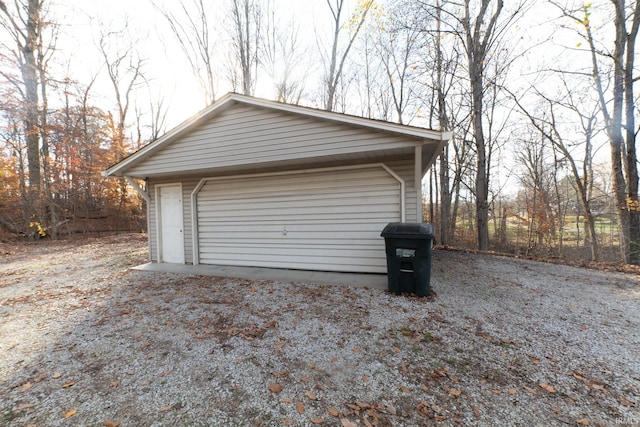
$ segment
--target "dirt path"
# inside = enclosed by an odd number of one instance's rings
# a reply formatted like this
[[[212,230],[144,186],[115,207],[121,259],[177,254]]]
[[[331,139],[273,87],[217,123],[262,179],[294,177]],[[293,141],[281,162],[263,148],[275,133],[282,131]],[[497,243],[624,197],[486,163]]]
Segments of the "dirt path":
[[[146,261],[145,236],[131,235],[80,241],[0,246],[0,426],[116,425],[133,426],[325,425],[329,426],[510,425],[640,425],[640,280],[635,275],[596,271],[483,255],[435,250],[432,283],[436,296],[426,299],[390,295],[375,289],[281,283],[128,271],[129,267]]]

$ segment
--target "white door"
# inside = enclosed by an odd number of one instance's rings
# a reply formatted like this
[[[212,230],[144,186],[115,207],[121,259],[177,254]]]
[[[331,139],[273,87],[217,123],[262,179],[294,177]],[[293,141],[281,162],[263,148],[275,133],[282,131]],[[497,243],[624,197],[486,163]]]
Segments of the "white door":
[[[326,271],[386,272],[386,259],[384,241],[379,235],[388,222],[400,221],[401,215],[400,183],[383,168],[378,166],[349,169],[309,171],[208,180],[197,194],[197,211],[199,263],[206,264],[234,265]]]
[[[182,194],[181,185],[167,185],[159,186],[158,196],[159,200],[158,206],[160,251],[160,261],[170,263],[184,263],[184,246]]]

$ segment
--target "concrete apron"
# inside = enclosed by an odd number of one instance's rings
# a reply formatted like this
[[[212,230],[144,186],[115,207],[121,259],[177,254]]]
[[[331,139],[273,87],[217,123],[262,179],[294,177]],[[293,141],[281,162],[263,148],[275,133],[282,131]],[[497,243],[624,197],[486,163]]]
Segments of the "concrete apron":
[[[250,267],[208,265],[189,265],[165,263],[148,263],[131,268],[135,270],[145,271],[188,274],[257,280],[270,280],[289,283],[304,283],[338,285],[343,285],[374,288],[383,290],[387,289],[387,274],[327,272]]]

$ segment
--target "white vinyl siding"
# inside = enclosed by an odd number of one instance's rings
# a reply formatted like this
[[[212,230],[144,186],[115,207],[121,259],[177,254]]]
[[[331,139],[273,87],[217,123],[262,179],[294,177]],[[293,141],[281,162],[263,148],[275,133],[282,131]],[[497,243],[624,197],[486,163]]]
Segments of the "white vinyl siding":
[[[389,150],[408,149],[423,141],[418,138],[411,138],[340,123],[320,120],[299,115],[245,105],[236,105],[215,116],[209,121],[129,169],[127,175],[142,177],[168,173],[211,170],[236,166],[265,164],[314,158],[326,161],[339,161],[369,158]]]
[[[375,272],[384,273],[386,269],[384,241],[379,234],[388,222],[399,221],[401,217],[400,182],[381,166],[346,168],[279,174],[224,178],[207,180],[197,193],[197,214],[199,262],[205,264],[235,265],[333,271]]]

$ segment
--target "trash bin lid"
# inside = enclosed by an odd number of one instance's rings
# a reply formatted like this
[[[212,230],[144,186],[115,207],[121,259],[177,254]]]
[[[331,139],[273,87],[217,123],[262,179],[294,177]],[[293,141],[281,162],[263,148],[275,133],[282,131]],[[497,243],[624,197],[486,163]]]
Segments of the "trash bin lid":
[[[381,237],[388,238],[420,239],[434,239],[435,235],[433,225],[429,223],[406,223],[396,222],[387,224],[381,233]]]

